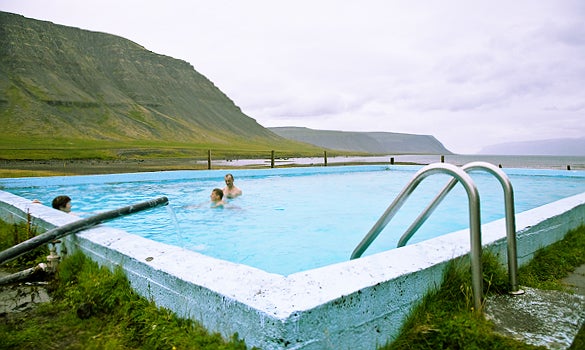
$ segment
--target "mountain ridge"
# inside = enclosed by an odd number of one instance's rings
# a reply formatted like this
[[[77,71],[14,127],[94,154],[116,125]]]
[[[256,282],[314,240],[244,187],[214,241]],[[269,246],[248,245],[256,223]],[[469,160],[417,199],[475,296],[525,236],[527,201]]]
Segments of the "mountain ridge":
[[[0,157],[13,158],[12,150],[25,150],[33,148],[50,150],[61,147],[99,147],[103,145],[120,144],[124,147],[162,147],[166,145],[221,149],[284,149],[291,152],[315,152],[325,148],[351,152],[374,153],[450,153],[433,136],[378,132],[367,133],[328,131],[307,140],[282,136],[248,116],[226,95],[188,62],[153,52],[134,42],[115,35],[56,24],[0,11],[0,144]],[[133,153],[143,155],[143,151],[118,151],[117,155]]]
[[[387,132],[359,132],[349,131],[319,130],[302,127],[292,127],[270,127],[269,130],[281,136],[289,139],[307,143],[326,148],[344,151],[361,152],[376,154],[453,154],[448,150],[434,136],[428,135],[421,135]]]
[[[209,80],[194,69],[188,62],[157,54],[127,39],[106,33],[94,32],[27,18],[0,11],[0,120],[10,136],[44,137],[48,134],[67,139],[74,136],[99,140],[172,140],[184,142],[207,142],[225,144],[238,140],[246,141],[255,140],[265,143],[276,143],[284,140],[263,127],[247,115]]]

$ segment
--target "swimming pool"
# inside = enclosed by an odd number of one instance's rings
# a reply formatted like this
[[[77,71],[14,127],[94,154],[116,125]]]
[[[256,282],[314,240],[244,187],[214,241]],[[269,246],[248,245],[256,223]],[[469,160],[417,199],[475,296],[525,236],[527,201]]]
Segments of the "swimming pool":
[[[244,195],[233,200],[223,209],[211,208],[208,203],[211,189],[223,186],[224,171],[167,172],[157,180],[142,178],[139,174],[86,176],[29,180],[4,184],[5,190],[29,199],[37,198],[48,204],[55,195],[66,194],[73,198],[73,211],[83,216],[162,196],[168,196],[170,212],[160,210],[137,214],[107,224],[158,242],[175,245],[220,259],[248,265],[273,273],[284,275],[347,261],[352,251],[420,166],[402,166],[371,165],[319,168],[298,168],[282,170],[234,170],[237,185],[244,190]],[[577,171],[506,169],[514,187],[516,213],[522,212],[585,191],[585,172]],[[445,175],[437,175],[423,181],[393,220],[366,252],[368,255],[395,248],[404,230],[450,179]],[[462,186],[458,185],[408,243],[412,244],[469,227],[467,198]],[[490,174],[472,172],[472,177],[480,192],[482,224],[504,217],[503,194],[499,182]]]
[[[351,260],[347,257],[343,262],[285,275],[215,258],[176,246],[158,242],[111,227],[113,221],[64,238],[63,244],[68,252],[79,250],[103,266],[122,269],[137,293],[183,317],[196,320],[211,332],[217,332],[227,339],[237,332],[248,346],[275,350],[372,349],[394,339],[413,308],[432,290],[439,286],[449,261],[469,254],[469,231],[464,229],[378,253]],[[0,218],[9,222],[24,221],[30,214],[34,223],[46,229],[74,222],[76,217],[32,202],[28,199],[5,191],[33,191],[46,203],[65,186],[85,185],[86,192],[92,194],[104,184],[111,187],[105,197],[119,198],[121,207],[133,203],[129,198],[139,200],[160,195],[157,181],[163,180],[175,183],[175,192],[169,189],[166,194],[186,204],[199,203],[200,197],[183,196],[177,184],[187,180],[194,192],[208,180],[214,187],[221,185],[222,171],[195,171],[20,179],[0,179]],[[570,230],[585,224],[585,192],[522,212],[517,206],[516,222],[519,265],[528,262],[538,249],[558,241]],[[275,177],[301,176],[308,171],[323,180],[340,169],[332,168],[241,170],[233,172],[244,193],[238,206],[242,207],[248,197],[254,198],[251,184],[258,176]],[[533,177],[536,188],[527,192],[527,201],[540,201],[545,188],[554,188],[555,177],[576,178],[578,183],[569,185],[571,193],[582,188],[583,172],[526,171],[517,176]],[[497,255],[504,266],[506,261],[505,224],[503,219],[485,223],[481,226],[482,245]],[[380,190],[383,186],[377,183],[372,193],[362,193],[351,200],[368,207],[375,192],[381,199],[383,209],[394,199],[391,193]],[[397,180],[402,170],[408,172],[417,169],[404,167],[358,168],[350,170],[377,171]],[[101,208],[75,200],[74,210],[82,209],[87,212]],[[335,180],[318,181],[319,187],[336,193]],[[130,181],[143,184],[139,192],[124,190],[123,184]],[[213,225],[226,225],[225,215],[229,210],[215,211],[219,216]],[[486,197],[490,185],[478,184],[480,195]],[[168,221],[168,216],[164,209],[158,208],[151,211]],[[262,185],[257,192],[269,195],[270,190]],[[200,190],[206,201],[210,189]],[[513,180],[516,192],[521,192],[521,186]],[[494,196],[501,196],[501,187],[496,187]],[[299,228],[311,226],[304,222],[297,223]],[[293,194],[296,188],[281,186]],[[338,216],[331,214],[328,218],[331,223]],[[373,213],[374,221],[381,213]],[[356,217],[353,211],[346,215]],[[390,235],[383,231],[380,237]],[[508,168],[509,175],[516,171]],[[346,188],[359,185],[351,183]]]

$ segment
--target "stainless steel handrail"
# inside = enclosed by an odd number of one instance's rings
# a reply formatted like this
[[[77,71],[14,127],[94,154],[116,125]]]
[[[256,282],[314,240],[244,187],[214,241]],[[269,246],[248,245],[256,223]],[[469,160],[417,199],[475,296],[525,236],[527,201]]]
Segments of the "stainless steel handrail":
[[[471,177],[462,169],[454,165],[446,163],[437,163],[428,165],[419,170],[377,221],[372,228],[352,252],[351,259],[359,258],[394,216],[411,194],[425,178],[432,175],[441,173],[450,175],[463,185],[467,193],[469,205],[470,236],[470,255],[472,275],[472,286],[474,305],[476,311],[480,312],[482,307],[483,287],[481,257],[481,235],[480,206],[479,193]]]
[[[461,167],[461,169],[468,173],[474,171],[485,171],[495,176],[501,184],[504,194],[507,243],[507,250],[508,270],[510,289],[510,294],[519,295],[525,292],[519,288],[517,280],[517,255],[516,238],[515,215],[513,188],[511,182],[505,172],[491,163],[483,162],[471,162]],[[420,215],[415,219],[413,223],[405,232],[400,239],[397,246],[400,247],[404,246],[413,235],[424,223],[433,212],[438,205],[457,183],[457,179],[453,178],[443,189]]]

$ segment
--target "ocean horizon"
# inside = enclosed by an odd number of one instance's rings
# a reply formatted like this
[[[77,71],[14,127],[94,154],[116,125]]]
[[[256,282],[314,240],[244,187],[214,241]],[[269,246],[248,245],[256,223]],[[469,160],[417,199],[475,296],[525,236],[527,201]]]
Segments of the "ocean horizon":
[[[394,155],[391,154],[383,156],[343,156],[327,157],[327,165],[340,165],[350,163],[391,163],[393,160],[395,164],[419,164],[423,165],[441,162],[442,161],[459,166],[475,161],[482,161],[490,163],[503,168],[524,168],[545,169],[568,170],[585,170],[585,156],[567,156],[503,155],[493,155],[477,154],[463,155],[459,154],[433,155]],[[308,158],[279,158],[275,159],[275,166],[290,165],[322,165],[325,161],[325,157],[312,157]],[[214,165],[244,166],[263,165],[270,164],[271,159],[242,159],[238,160],[228,160],[214,161]]]
[[[483,161],[506,168],[514,168],[561,169],[566,170],[568,166],[571,170],[585,169],[585,156],[556,156],[516,155],[487,155],[483,154],[463,155],[452,154],[444,156],[444,162],[451,163],[460,166],[475,161]],[[433,155],[429,156],[417,155],[408,155],[404,156],[394,156],[396,162],[407,162],[410,160],[422,164],[429,164],[441,161],[441,156]]]

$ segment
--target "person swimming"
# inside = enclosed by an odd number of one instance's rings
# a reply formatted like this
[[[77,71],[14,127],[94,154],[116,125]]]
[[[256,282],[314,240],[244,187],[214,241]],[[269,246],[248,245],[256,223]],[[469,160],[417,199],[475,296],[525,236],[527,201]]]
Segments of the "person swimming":
[[[242,190],[236,186],[234,184],[234,178],[232,174],[229,173],[225,175],[224,180],[226,184],[226,185],[223,189],[223,193],[226,198],[234,198],[238,196],[242,195]]]
[[[211,203],[211,207],[215,208],[218,207],[222,207],[226,204],[227,204],[223,199],[224,194],[222,190],[218,188],[214,188],[211,193],[210,195]]]
[[[62,195],[55,197],[52,201],[52,207],[55,209],[68,213],[70,213],[72,208],[71,199],[69,196],[63,195]]]

